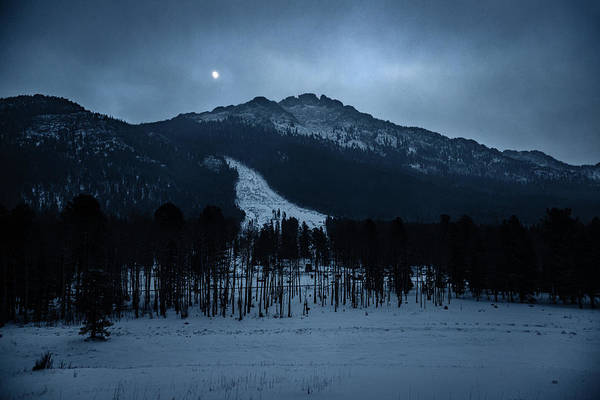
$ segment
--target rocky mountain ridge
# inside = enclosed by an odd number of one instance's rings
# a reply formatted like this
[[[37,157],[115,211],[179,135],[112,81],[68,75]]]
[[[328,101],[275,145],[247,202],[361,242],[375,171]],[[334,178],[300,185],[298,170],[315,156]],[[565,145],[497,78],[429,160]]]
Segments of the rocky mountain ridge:
[[[502,152],[496,149],[487,147],[472,140],[461,138],[452,139],[421,128],[402,126],[375,118],[341,102],[323,95],[319,97],[311,93],[291,96],[277,102],[260,97],[236,106],[218,107],[209,112],[183,114],[180,116],[197,121],[221,121],[231,117],[239,118],[249,123],[270,126],[283,134],[315,136],[332,142],[341,147],[374,152],[383,157],[392,157],[398,160],[403,166],[425,174],[452,174],[483,177],[523,183],[529,183],[541,180],[563,180],[600,182],[600,165],[573,166],[559,161],[539,151],[519,152],[508,150]]]

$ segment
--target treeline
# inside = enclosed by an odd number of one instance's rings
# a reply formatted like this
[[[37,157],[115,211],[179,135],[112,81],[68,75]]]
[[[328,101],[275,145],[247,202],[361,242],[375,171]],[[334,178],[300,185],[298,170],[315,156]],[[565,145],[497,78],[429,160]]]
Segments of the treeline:
[[[461,296],[467,293],[478,299],[484,297],[488,299],[524,302],[534,302],[539,295],[547,295],[551,301],[582,306],[587,302],[594,308],[596,297],[600,296],[600,219],[595,218],[586,225],[571,216],[571,209],[547,209],[543,219],[536,225],[524,226],[515,215],[497,225],[478,225],[467,215],[453,222],[448,215],[441,215],[439,223],[425,224],[403,224],[400,219],[386,222],[328,219],[327,228],[336,262],[372,275],[368,285],[382,297],[386,289],[384,283],[393,282],[392,289],[407,294],[411,280],[417,283],[417,302],[428,300],[440,305],[454,296]]]
[[[167,203],[156,210],[153,217],[133,216],[125,219],[106,216],[93,196],[81,195],[70,201],[60,214],[36,214],[28,205],[20,205],[12,210],[0,209],[0,277],[1,321],[86,321],[86,331],[94,335],[106,325],[106,318],[117,318],[127,311],[136,316],[165,316],[170,309],[185,318],[193,307],[208,316],[233,315],[240,319],[255,309],[257,315],[292,316],[292,301],[302,304],[303,313],[308,313],[313,304],[358,307],[379,306],[385,303],[400,306],[409,299],[408,294],[416,286],[414,301],[442,305],[454,297],[469,294],[476,298],[525,302],[534,301],[539,294],[547,294],[551,300],[593,306],[600,291],[600,220],[596,218],[586,225],[573,218],[568,209],[550,209],[537,226],[523,226],[515,216],[498,226],[478,225],[466,215],[455,222],[443,215],[437,224],[406,224],[399,218],[389,221],[327,219],[326,228],[312,228],[275,211],[273,222],[260,227],[246,226],[241,231],[236,220],[225,218],[219,208],[208,206],[197,218],[187,219],[175,205]]]

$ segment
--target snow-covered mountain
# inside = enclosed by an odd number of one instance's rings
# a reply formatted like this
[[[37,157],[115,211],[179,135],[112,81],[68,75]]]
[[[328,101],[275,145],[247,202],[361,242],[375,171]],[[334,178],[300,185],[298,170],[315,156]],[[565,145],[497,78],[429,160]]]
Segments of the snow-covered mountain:
[[[92,112],[66,99],[40,95],[0,99],[0,168],[7,172],[0,177],[0,206],[11,208],[23,200],[38,209],[60,209],[74,196],[82,192],[93,194],[108,212],[119,215],[153,212],[162,202],[170,201],[181,207],[187,215],[197,214],[206,205],[218,205],[229,215],[242,219],[241,209],[261,223],[277,208],[314,226],[319,226],[326,215],[360,218],[392,218],[399,216],[407,220],[436,221],[441,213],[456,216],[468,214],[480,221],[497,222],[515,213],[525,221],[536,222],[547,207],[571,207],[581,218],[592,218],[600,207],[600,165],[580,166],[568,165],[540,152],[499,151],[466,139],[452,139],[421,128],[407,127],[380,120],[324,95],[305,94],[276,102],[260,97],[236,106],[219,107],[209,112],[182,114],[170,120],[134,125]]]
[[[252,124],[269,126],[286,135],[302,135],[321,138],[333,143],[341,148],[352,148],[375,153],[383,158],[392,159],[404,167],[423,174],[474,176],[523,183],[535,182],[541,180],[568,180],[572,181],[587,180],[600,182],[600,166],[574,166],[563,163],[539,151],[528,152],[500,151],[463,138],[451,139],[437,133],[420,128],[402,126],[374,118],[334,99],[307,93],[296,97],[292,96],[277,102],[260,97],[236,106],[218,107],[210,112],[182,114],[182,116],[198,122],[209,121],[220,121],[230,118],[238,118]]]

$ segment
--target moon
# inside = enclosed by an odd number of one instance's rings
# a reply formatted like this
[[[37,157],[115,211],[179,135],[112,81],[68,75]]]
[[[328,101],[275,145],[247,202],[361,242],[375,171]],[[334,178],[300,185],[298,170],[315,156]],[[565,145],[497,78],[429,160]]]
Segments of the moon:
[[[218,79],[220,75],[218,71],[214,70],[213,70],[211,74],[213,79]]]

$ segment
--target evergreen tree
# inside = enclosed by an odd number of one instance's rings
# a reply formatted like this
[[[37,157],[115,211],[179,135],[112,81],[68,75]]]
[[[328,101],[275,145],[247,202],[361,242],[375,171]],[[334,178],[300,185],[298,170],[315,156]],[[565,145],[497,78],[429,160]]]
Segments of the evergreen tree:
[[[80,330],[80,335],[89,335],[89,338],[95,340],[102,340],[107,338],[111,333],[106,329],[114,324],[109,321],[108,317],[112,310],[112,305],[110,301],[110,287],[107,281],[105,272],[101,269],[91,267],[83,273],[80,295],[78,306],[79,310],[84,316],[84,325]]]
[[[302,222],[301,229],[298,241],[299,247],[299,254],[301,258],[308,259],[312,257],[311,250],[311,233],[309,228],[306,222]]]
[[[64,223],[67,227],[70,249],[75,264],[76,286],[76,298],[77,312],[84,317],[84,325],[79,333],[83,335],[89,334],[91,339],[103,339],[109,335],[107,329],[111,324],[108,317],[112,311],[111,283],[106,270],[107,266],[106,248],[107,240],[106,219],[96,199],[89,195],[82,194],[74,198],[65,208],[62,215]]]

